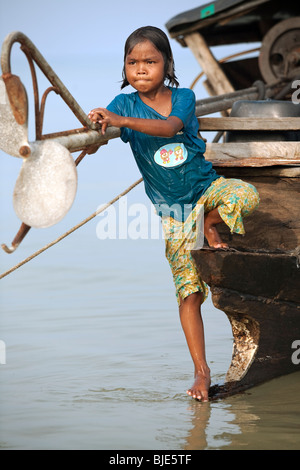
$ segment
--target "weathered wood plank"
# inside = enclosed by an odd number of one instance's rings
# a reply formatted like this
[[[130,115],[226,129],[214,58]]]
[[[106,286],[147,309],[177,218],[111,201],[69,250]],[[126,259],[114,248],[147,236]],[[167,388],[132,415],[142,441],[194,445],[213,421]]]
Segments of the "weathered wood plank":
[[[227,251],[216,252],[216,250],[209,248],[197,250],[191,253],[199,265],[201,264],[201,272],[208,284],[217,287],[229,289],[233,289],[244,294],[268,298],[279,301],[295,302],[299,307],[299,317],[300,315],[300,271],[298,267],[298,262],[297,255],[293,253],[277,252],[273,252],[261,250]]]
[[[278,178],[293,178],[300,177],[300,162],[298,166],[274,166],[270,167],[270,166],[264,168],[262,167],[225,167],[221,165],[222,169],[221,172],[224,177],[231,178],[238,178],[242,179],[245,177],[257,177],[272,176]],[[213,166],[218,171],[218,163],[214,163]]]
[[[299,165],[300,161],[300,142],[243,142],[241,143],[207,143],[205,155],[206,159],[220,166],[248,166],[257,167],[279,165]]]
[[[185,37],[185,41],[193,53],[196,59],[200,65],[211,85],[216,95],[233,92],[234,90],[228,79],[221,68],[219,64],[208,47],[206,42],[202,35],[196,33],[192,33]]]
[[[202,117],[198,119],[201,131],[241,130],[246,131],[273,131],[300,130],[300,118],[289,118],[291,117],[282,118],[278,117],[274,118],[262,118],[234,117],[212,118]]]

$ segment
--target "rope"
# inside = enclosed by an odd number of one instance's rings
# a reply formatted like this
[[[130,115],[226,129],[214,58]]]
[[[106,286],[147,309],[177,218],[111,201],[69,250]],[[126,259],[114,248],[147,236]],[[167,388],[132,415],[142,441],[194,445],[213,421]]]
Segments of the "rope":
[[[106,210],[106,209],[132,190],[135,187],[143,181],[143,178],[141,178],[138,180],[121,193],[115,197],[88,217],[66,232],[55,240],[51,242],[22,261],[10,269],[0,275],[0,279],[5,277],[25,264],[62,240],[94,218],[101,213]]]

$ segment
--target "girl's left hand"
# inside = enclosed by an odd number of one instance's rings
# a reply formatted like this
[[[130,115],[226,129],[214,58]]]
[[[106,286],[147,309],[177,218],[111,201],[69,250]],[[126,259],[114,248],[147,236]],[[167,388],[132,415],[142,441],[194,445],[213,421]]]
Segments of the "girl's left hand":
[[[96,108],[92,110],[91,110],[88,116],[91,121],[95,123],[100,123],[101,125],[102,134],[104,135],[108,126],[122,127],[121,120],[121,116],[118,115],[109,111],[105,108]]]

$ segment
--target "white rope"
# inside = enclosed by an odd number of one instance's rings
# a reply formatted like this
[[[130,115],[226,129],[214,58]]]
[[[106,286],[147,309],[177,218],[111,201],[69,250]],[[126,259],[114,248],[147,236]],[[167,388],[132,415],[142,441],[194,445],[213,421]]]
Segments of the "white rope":
[[[10,269],[0,275],[0,279],[4,278],[9,274],[16,270],[33,259],[68,236],[91,220],[104,211],[118,200],[129,192],[135,187],[143,181],[143,178],[142,177],[117,196],[96,211],[88,217],[55,240],[51,242],[22,261]]]

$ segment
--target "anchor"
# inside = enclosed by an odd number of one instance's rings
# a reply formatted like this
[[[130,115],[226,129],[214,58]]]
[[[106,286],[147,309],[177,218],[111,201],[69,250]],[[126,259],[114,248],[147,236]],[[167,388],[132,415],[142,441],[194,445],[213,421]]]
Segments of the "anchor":
[[[100,125],[92,123],[71,94],[29,38],[21,32],[13,32],[6,37],[2,45],[1,58],[2,75],[0,79],[0,147],[5,153],[23,160],[13,193],[13,206],[16,214],[22,222],[20,227],[9,248],[5,243],[1,245],[6,253],[12,253],[16,250],[31,228],[47,228],[59,222],[69,211],[74,201],[77,190],[77,167],[86,154],[93,154],[110,139],[120,137],[120,130],[115,128],[107,129],[105,137],[101,134]],[[42,131],[45,106],[47,97],[52,90],[61,97],[83,126],[83,128],[43,135]],[[21,44],[21,48],[29,63],[32,78],[35,112],[35,142],[28,142],[28,96],[26,90],[19,77],[11,73],[11,54],[12,46],[17,42]],[[45,90],[40,103],[37,76],[35,66],[39,67],[52,86]],[[74,162],[71,152],[82,152]]]

